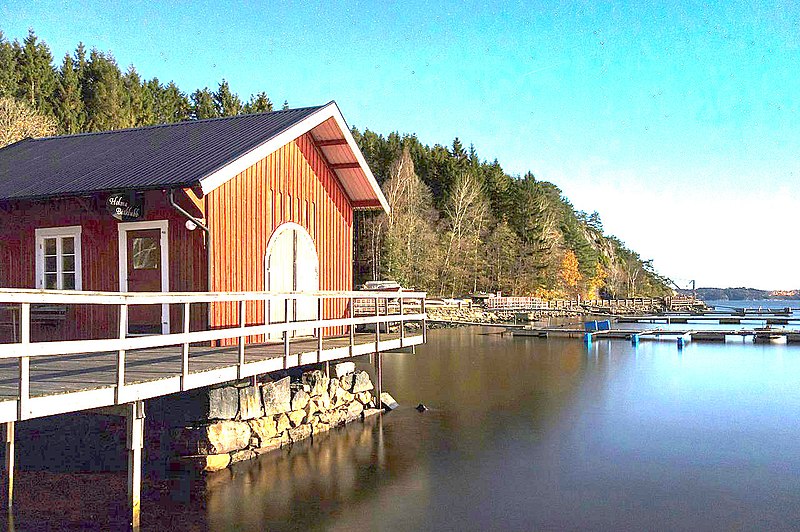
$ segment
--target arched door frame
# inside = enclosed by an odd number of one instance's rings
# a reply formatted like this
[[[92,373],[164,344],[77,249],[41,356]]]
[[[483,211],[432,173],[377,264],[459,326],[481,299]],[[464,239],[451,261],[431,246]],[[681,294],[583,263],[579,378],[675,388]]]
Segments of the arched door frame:
[[[272,265],[270,263],[272,250],[279,236],[287,231],[292,230],[296,231],[296,235],[300,237],[308,243],[313,251],[316,268],[316,286],[315,290],[319,290],[319,258],[315,242],[304,226],[293,222],[285,222],[276,228],[269,240],[267,246],[264,259],[265,281],[265,290],[269,291],[272,290],[270,274]],[[294,282],[296,288],[296,263],[295,270]]]
[[[266,249],[264,260],[264,286],[266,291],[276,291],[272,276],[277,264],[273,264],[273,255],[275,246],[281,237],[287,232],[292,232],[293,236],[291,256],[292,262],[292,286],[288,291],[319,291],[320,275],[319,257],[314,240],[304,227],[294,222],[286,222],[278,227],[271,236]],[[302,298],[298,298],[291,304],[289,320],[312,320],[317,318],[315,299],[306,301]],[[313,279],[303,278],[304,286],[298,286],[299,274],[304,275],[308,273],[307,264],[303,264],[302,270],[299,270],[298,257],[303,249],[302,256],[308,257],[307,251],[311,251],[310,258],[313,263]],[[272,302],[267,302],[266,311],[267,320],[272,323],[274,318],[281,320],[286,319],[285,307],[272,307]],[[292,336],[306,336],[312,334],[312,330],[299,329],[292,332]],[[285,287],[279,290],[286,291]],[[310,286],[306,284],[311,281]]]

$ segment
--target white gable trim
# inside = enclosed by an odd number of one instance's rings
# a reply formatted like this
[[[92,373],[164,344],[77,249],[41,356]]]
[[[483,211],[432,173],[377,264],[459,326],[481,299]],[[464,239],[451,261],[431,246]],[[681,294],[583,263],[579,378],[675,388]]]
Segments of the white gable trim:
[[[277,150],[331,118],[335,120],[363,172],[385,211],[389,212],[389,206],[376,180],[355,141],[338,107],[335,102],[331,102],[296,124],[221,168],[200,180],[200,185],[204,195],[208,194],[233,178],[240,173]]]

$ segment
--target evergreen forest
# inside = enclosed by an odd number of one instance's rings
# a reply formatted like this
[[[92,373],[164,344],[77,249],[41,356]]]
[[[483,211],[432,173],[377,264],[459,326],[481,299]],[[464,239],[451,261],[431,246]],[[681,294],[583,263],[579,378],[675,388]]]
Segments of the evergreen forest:
[[[384,134],[353,128],[353,133],[392,208],[389,214],[359,213],[356,220],[356,282],[386,279],[448,298],[478,291],[552,298],[643,297],[671,294],[668,281],[654,270],[651,262],[643,259],[615,236],[605,235],[599,214],[577,211],[556,185],[536,178],[531,171],[522,176],[507,175],[498,161],[482,159],[473,146],[466,146],[457,138],[447,145],[424,146],[414,134]],[[0,147],[28,137],[99,131],[271,111],[275,107],[265,91],[242,100],[224,79],[214,88],[202,87],[186,92],[171,81],[143,78],[133,65],[122,71],[111,54],[81,45],[56,62],[47,45],[31,30],[24,40],[8,41],[0,30]]]

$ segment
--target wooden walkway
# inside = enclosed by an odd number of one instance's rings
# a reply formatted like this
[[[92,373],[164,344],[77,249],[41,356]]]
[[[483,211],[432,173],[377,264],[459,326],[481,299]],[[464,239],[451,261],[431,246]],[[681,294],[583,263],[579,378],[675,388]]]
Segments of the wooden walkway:
[[[139,522],[145,399],[257,376],[274,371],[344,359],[369,353],[374,354],[376,396],[380,398],[382,373],[381,352],[420,345],[426,341],[425,292],[288,292],[127,293],[37,290],[0,288],[0,304],[13,310],[14,343],[0,343],[0,422],[3,426],[5,473],[2,483],[7,509],[13,506],[15,423],[33,418],[86,410],[110,413],[126,417],[128,458],[128,505],[133,529],[137,531]],[[118,334],[114,337],[77,340],[39,341],[31,340],[32,305],[65,306],[86,304],[111,306],[117,313]],[[159,335],[133,336],[128,333],[129,307],[135,305],[181,306],[183,330]],[[192,305],[208,306],[219,303],[232,304],[239,309],[234,322],[192,331],[190,327]],[[284,309],[283,321],[272,322],[265,310],[271,304]],[[317,316],[299,319],[297,310],[312,302]],[[280,338],[280,342],[248,343],[248,338]],[[325,331],[347,331],[346,337],[325,337]],[[328,309],[346,308],[344,317],[340,311],[324,311]]]
[[[19,342],[0,344],[0,422],[13,422],[36,417],[130,403],[181,391],[255,376],[273,371],[417,345],[425,341],[425,294],[417,292],[325,292],[280,293],[268,292],[170,293],[110,293],[0,289],[0,303],[19,306]],[[115,338],[32,342],[30,336],[33,304],[64,305],[92,304],[116,306],[119,316],[119,335]],[[126,326],[129,305],[158,305],[181,305],[183,309],[183,331],[167,334],[129,337]],[[238,322],[224,327],[194,331],[190,330],[191,305],[208,305],[217,302],[233,302],[238,308]],[[313,302],[317,318],[310,319],[248,324],[247,306],[273,304],[289,309],[301,302]],[[347,310],[345,316],[326,317],[322,314],[326,303],[333,308],[338,300]],[[361,299],[371,303],[371,314],[360,314],[355,311]],[[324,330],[344,330],[348,335],[338,338],[324,337]],[[279,342],[253,344],[247,338],[280,338]],[[407,324],[416,324],[418,328],[408,331]],[[203,347],[224,344],[230,347]],[[358,329],[373,331],[359,334]],[[393,334],[383,331],[398,330]]]
[[[30,393],[28,418],[116,404],[117,352],[67,354],[32,358],[30,366]],[[310,364],[335,360],[377,352],[414,346],[423,343],[423,334],[406,332],[403,339],[396,333],[381,333],[379,345],[375,340],[375,333],[355,333],[352,350],[347,336],[323,339],[323,350],[317,351],[317,338],[296,339],[289,342],[289,357],[284,358],[284,343],[248,344],[245,362],[253,375]],[[182,345],[127,351],[124,396],[118,402],[140,400],[181,391]],[[240,377],[237,367],[239,354],[238,345],[223,347],[191,346],[189,352],[189,382],[184,383],[184,389],[197,387],[235,380]],[[19,374],[17,360],[3,358],[0,362],[0,423],[17,419],[17,400],[19,388]]]

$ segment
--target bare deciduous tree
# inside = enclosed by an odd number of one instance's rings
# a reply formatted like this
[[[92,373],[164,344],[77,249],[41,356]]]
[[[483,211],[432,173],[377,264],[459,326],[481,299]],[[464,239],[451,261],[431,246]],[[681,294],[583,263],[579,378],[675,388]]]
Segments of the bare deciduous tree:
[[[444,210],[447,222],[446,245],[444,252],[440,289],[441,293],[445,293],[448,286],[452,295],[468,287],[465,282],[473,276],[477,249],[482,243],[482,232],[485,228],[489,211],[484,192],[477,177],[470,172],[464,172],[457,177],[446,203]]]
[[[382,222],[375,229],[375,237],[383,239],[383,253],[381,257],[381,271],[387,277],[398,281],[407,286],[427,289],[431,287],[437,268],[438,259],[436,251],[439,247],[433,225],[435,219],[430,191],[415,173],[414,165],[407,146],[391,165],[389,176],[383,187],[388,202],[391,208],[389,214],[382,217]]]
[[[0,102],[0,148],[29,137],[40,137],[56,134],[56,121],[51,117],[40,114],[21,101],[8,97],[1,97]]]

